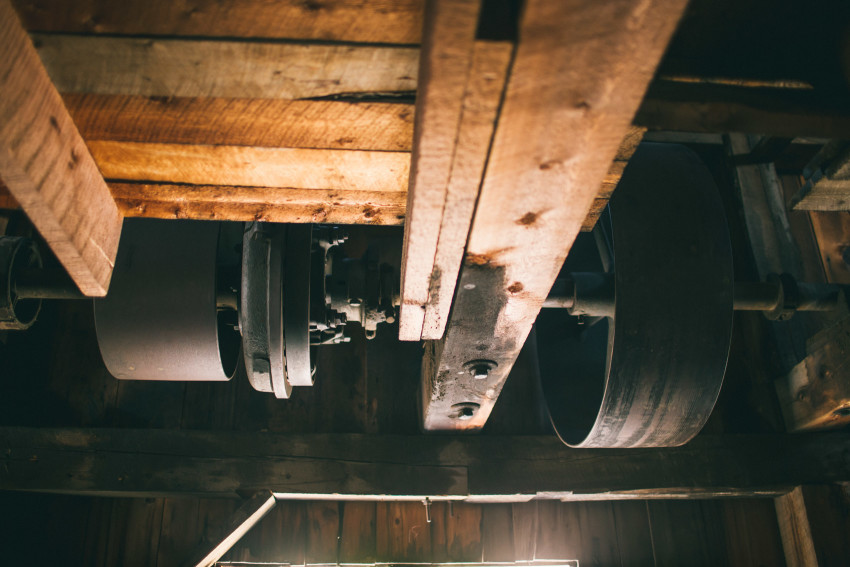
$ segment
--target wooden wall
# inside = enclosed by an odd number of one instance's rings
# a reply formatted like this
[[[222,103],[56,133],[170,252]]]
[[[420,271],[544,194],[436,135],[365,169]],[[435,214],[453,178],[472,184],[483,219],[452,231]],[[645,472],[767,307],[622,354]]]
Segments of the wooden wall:
[[[291,565],[388,562],[491,562],[578,559],[581,566],[703,565],[780,566],[785,564],[772,500],[585,502],[564,503],[552,501],[487,505],[432,503],[432,523],[427,523],[422,503],[328,502],[281,502],[223,558],[223,562],[258,562]],[[118,499],[0,493],[3,517],[9,520],[1,537],[4,557],[38,564],[175,567],[185,562],[204,537],[215,538],[217,530],[240,503],[229,500],[167,499]]]

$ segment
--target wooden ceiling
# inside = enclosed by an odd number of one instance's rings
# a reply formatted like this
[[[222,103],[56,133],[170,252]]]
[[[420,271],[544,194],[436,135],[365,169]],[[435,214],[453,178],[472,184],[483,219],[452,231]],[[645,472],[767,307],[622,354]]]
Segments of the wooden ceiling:
[[[219,220],[405,225],[400,339],[428,340],[423,369],[423,415],[426,429],[481,428],[577,233],[593,226],[646,127],[706,132],[736,131],[828,135],[850,129],[848,106],[810,87],[826,83],[789,63],[790,75],[781,85],[772,66],[754,83],[743,73],[713,64],[713,44],[701,31],[728,7],[735,16],[725,27],[741,31],[748,10],[694,0],[673,43],[678,50],[661,61],[685,10],[687,0],[578,0],[507,2],[472,0],[183,0],[73,0],[3,0],[1,44],[9,55],[0,65],[6,79],[0,87],[3,151],[0,175],[83,291],[93,296],[106,293],[122,216]],[[459,400],[448,391],[457,391],[481,407],[470,421],[457,421],[450,406]],[[492,361],[489,379],[478,382],[464,370],[472,359]],[[704,80],[723,73],[733,80]]]

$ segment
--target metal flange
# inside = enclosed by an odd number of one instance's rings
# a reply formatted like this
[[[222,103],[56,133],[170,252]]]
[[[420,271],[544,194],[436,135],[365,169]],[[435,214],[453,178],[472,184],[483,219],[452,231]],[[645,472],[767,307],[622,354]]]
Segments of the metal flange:
[[[16,291],[15,284],[16,276],[19,272],[42,267],[42,260],[37,247],[33,241],[22,237],[0,236],[0,330],[24,330],[28,328],[35,322],[41,307],[41,300],[34,298],[20,298]]]

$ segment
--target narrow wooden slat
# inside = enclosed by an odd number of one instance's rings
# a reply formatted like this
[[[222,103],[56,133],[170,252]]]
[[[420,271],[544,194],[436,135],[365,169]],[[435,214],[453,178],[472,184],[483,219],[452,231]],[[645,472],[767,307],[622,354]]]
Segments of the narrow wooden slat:
[[[515,561],[520,562],[535,560],[536,550],[538,527],[538,515],[539,501],[512,503],[512,517],[513,545],[515,553]]]
[[[844,139],[850,129],[850,105],[839,97],[834,97],[828,92],[825,96],[816,89],[767,88],[659,80],[651,85],[634,119],[635,124],[654,130],[669,130],[685,132],[734,132],[791,137],[804,136]]]
[[[410,47],[386,47],[363,45],[339,45],[202,40],[143,39],[135,38],[37,34],[31,35],[48,73],[60,92],[158,96],[295,99],[347,94],[403,94],[416,90],[418,49]]]
[[[481,0],[429,0],[426,4],[422,51],[420,61],[412,162],[408,201],[408,220],[405,230],[402,263],[399,337],[403,340],[420,340],[433,265],[455,148],[458,140],[458,130],[462,112],[463,97],[473,56],[474,40]]]
[[[775,498],[776,511],[782,543],[785,555],[785,562],[788,567],[817,567],[818,559],[816,555],[813,540],[802,489],[799,485],[787,494]]]
[[[104,140],[130,142],[228,145],[274,147],[363,150],[411,151],[414,109],[412,104],[326,101],[301,101],[270,99],[232,99],[78,94],[68,93],[62,97],[83,138],[87,140]]]
[[[23,208],[62,264],[83,293],[92,296],[105,296],[110,280],[121,228],[121,217],[97,168],[29,40],[8,0],[1,0],[0,5],[0,51],[3,55],[0,65],[0,178]]]
[[[170,0],[125,0],[119,4],[109,0],[13,0],[26,29],[42,31],[109,34],[304,39],[372,43],[414,44],[419,42],[421,35],[423,0],[324,0],[317,2],[306,2],[299,0],[286,0],[270,2],[263,0],[190,0],[177,3]]]
[[[212,567],[218,560],[274,507],[276,502],[273,494],[269,491],[263,491],[254,495],[235,511],[228,522],[221,540],[200,546],[198,550],[191,555],[192,559],[185,564],[188,567]]]
[[[192,185],[111,183],[110,188],[121,213],[128,217],[178,219],[247,221],[256,220],[285,223],[311,223],[401,225],[404,221],[406,194],[389,192],[336,191],[329,190]]]
[[[87,144],[105,178],[110,180],[153,181],[202,185],[229,185],[365,191],[405,192],[408,175],[409,154],[405,152],[382,152],[285,148],[259,148],[255,147],[169,144],[148,144],[128,142],[92,141]]]
[[[498,395],[565,258],[586,217],[685,6],[685,0],[658,1],[619,0],[602,4],[586,0],[569,0],[555,3],[531,0],[524,7],[517,50],[466,249],[466,254],[449,323],[443,341],[429,344],[423,360],[423,426],[429,430],[478,429],[484,426]],[[476,380],[464,366],[472,358],[489,360],[497,364],[486,380]],[[453,405],[464,401],[480,404],[470,419],[460,420]]]
[[[479,41],[475,44],[471,67],[464,97],[456,148],[446,191],[433,265],[428,281],[428,293],[421,339],[441,339],[444,332],[471,222],[503,92],[513,48],[512,43]]]
[[[372,563],[377,560],[376,547],[376,502],[346,502],[343,507],[342,530],[340,538],[340,553],[339,562],[344,563]]]
[[[331,501],[327,502],[318,501],[307,504],[306,535],[305,560],[307,564],[333,564],[338,563],[338,550],[339,544],[338,540],[340,519],[339,514],[339,503]]]
[[[482,552],[481,561],[486,563],[497,562],[503,562],[512,563],[515,559],[513,521],[513,510],[511,504],[493,504],[482,506],[481,530]]]

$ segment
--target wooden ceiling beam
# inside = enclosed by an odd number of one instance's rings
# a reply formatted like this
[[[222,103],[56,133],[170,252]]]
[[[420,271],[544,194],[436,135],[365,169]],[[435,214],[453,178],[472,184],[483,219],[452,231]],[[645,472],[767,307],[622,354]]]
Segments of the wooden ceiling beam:
[[[257,187],[111,182],[109,187],[119,209],[124,216],[146,218],[276,222],[281,223],[309,223],[356,224],[397,226],[404,224],[407,192],[333,190],[321,189],[296,189],[285,187]]]
[[[0,474],[0,489],[119,496],[230,496],[266,487],[280,497],[310,499],[417,499],[425,496],[483,501],[517,501],[539,498],[574,500],[771,496],[783,493],[798,485],[850,480],[850,435],[845,430],[815,434],[700,437],[678,448],[628,450],[569,449],[554,436],[414,436],[124,429],[68,429],[0,427],[0,451],[4,456]]]
[[[98,169],[39,59],[38,55],[8,0],[0,0],[0,101],[0,177],[83,293],[90,296],[106,295],[111,277],[121,229],[122,218]]]
[[[413,47],[352,44],[348,45],[313,43],[187,39],[158,39],[33,33],[32,39],[51,78],[60,92],[126,95],[277,99],[302,99],[337,96],[359,97],[372,96],[395,96],[411,94],[416,90],[418,49]]]
[[[554,3],[543,0],[527,0],[520,23],[519,40],[486,169],[444,338],[427,344],[423,362],[422,415],[426,430],[475,430],[485,424],[517,356],[558,273],[595,200],[667,44],[686,5],[686,0],[622,0],[600,3],[589,0],[566,0]]]
[[[424,0],[274,0],[192,0],[177,2],[170,0],[127,0],[117,3],[113,0],[12,0],[26,28],[32,30],[54,32],[130,35],[191,36],[202,37],[288,39],[299,39],[366,43],[419,44],[421,37]]]
[[[421,339],[430,284],[434,276],[435,262],[454,159],[458,144],[459,131],[464,111],[464,98],[473,64],[476,31],[482,0],[428,0],[426,4],[422,49],[420,59],[415,126],[408,195],[408,221],[405,227],[402,263],[399,335],[402,340],[417,340]],[[471,213],[471,206],[459,221],[464,240]],[[462,188],[471,196],[473,204],[477,193],[478,179],[473,179],[474,186]]]
[[[63,100],[84,139],[88,141],[109,141],[178,144],[217,145],[409,152],[412,146],[414,107],[412,103],[396,103],[237,98],[150,97],[146,96],[62,93]]]

